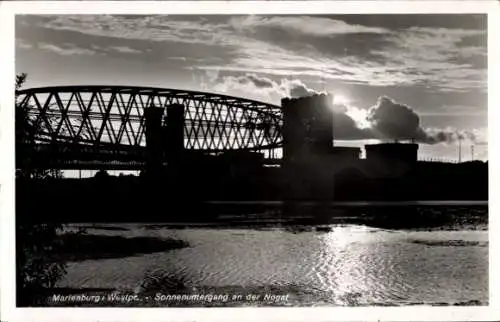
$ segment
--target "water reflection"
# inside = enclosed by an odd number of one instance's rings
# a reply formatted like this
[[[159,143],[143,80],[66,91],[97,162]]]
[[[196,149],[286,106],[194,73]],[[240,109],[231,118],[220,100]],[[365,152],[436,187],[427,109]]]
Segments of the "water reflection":
[[[456,231],[438,232],[394,231],[355,225],[331,225],[318,231],[317,227],[294,227],[266,229],[146,229],[142,226],[129,225],[127,230],[106,231],[107,234],[141,235],[179,238],[189,243],[191,247],[166,252],[126,258],[89,261],[71,264],[61,286],[84,287],[104,287],[134,289],[152,272],[159,278],[164,277],[164,281],[181,279],[183,284],[193,288],[231,289],[236,288],[243,290],[269,288],[293,293],[290,305],[309,305],[321,303],[328,305],[396,305],[427,303],[432,304],[474,301],[485,304],[488,300],[488,264],[487,231]]]

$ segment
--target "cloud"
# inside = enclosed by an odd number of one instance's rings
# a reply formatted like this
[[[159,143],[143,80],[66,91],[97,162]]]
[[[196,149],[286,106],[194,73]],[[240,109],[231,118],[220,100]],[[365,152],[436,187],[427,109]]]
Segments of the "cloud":
[[[284,95],[278,84],[270,79],[264,77],[260,77],[255,74],[251,74],[236,76],[224,76],[220,77],[218,70],[210,70],[207,74],[207,79],[203,78],[202,83],[202,87],[207,90],[218,92],[226,94],[231,93],[254,99],[265,97],[267,100],[276,101],[278,95]]]
[[[457,92],[478,89],[486,90],[487,79],[486,68],[486,31],[473,29],[428,28],[418,27],[411,27],[386,36],[386,40],[391,44],[382,50],[372,50],[371,54],[377,55],[383,59],[388,69],[392,71],[389,75],[397,72],[414,84],[420,84],[435,88],[435,90],[445,92]],[[469,37],[475,39],[475,45],[463,45]]]
[[[17,38],[19,39],[16,39],[15,44],[16,47],[22,49],[32,49],[34,46],[32,44],[25,40],[21,38]]]
[[[113,46],[109,48],[111,49],[118,52],[123,53],[128,53],[135,54],[142,53],[142,51],[125,46]]]
[[[359,34],[349,34],[339,38],[325,37],[316,42],[304,37],[295,36],[286,41],[303,44],[293,49],[286,47],[277,35],[274,40],[268,39],[264,47],[250,43],[240,50],[247,55],[241,55],[231,61],[231,63],[218,66],[221,70],[265,73],[278,76],[317,77],[373,86],[424,86],[432,91],[461,92],[477,89],[485,91],[487,86],[486,69],[486,61],[485,30],[448,29],[444,28],[408,28],[378,35],[376,39],[364,38],[363,45],[367,50],[360,50]],[[463,45],[464,40],[471,37],[476,39],[474,45]]]
[[[367,119],[371,125],[372,130],[382,137],[392,139],[414,139],[421,136],[422,129],[420,127],[420,118],[412,109],[405,105],[399,104],[389,98],[384,96],[379,98],[377,103],[374,107],[370,108]]]
[[[434,110],[429,111],[421,112],[421,115],[432,116],[460,115],[461,116],[487,116],[487,111],[479,105],[466,105],[456,104],[454,105],[444,105]]]
[[[265,96],[271,100],[277,101],[284,97],[292,97],[292,98],[308,96],[321,93],[321,92],[308,87],[305,83],[298,79],[289,79],[285,78],[278,81],[272,79],[264,76],[260,76],[254,73],[250,73],[238,76],[227,76],[219,77],[219,74],[212,71],[209,76],[210,80],[208,81],[216,83],[212,88],[216,91],[225,93],[235,91],[247,94],[246,96],[253,94],[260,97]]]
[[[180,56],[193,57],[195,50],[187,45],[199,46],[196,54],[205,53],[209,56],[223,56],[223,60],[193,63],[193,69],[266,74],[275,76],[316,77],[348,83],[375,86],[421,86],[432,92],[465,92],[473,90],[487,91],[486,65],[486,30],[476,29],[425,27],[403,27],[393,28],[368,26],[357,23],[348,23],[338,16],[334,19],[322,16],[257,16],[253,15],[237,16],[157,16],[62,15],[57,16],[46,16],[33,22],[32,28],[41,28],[59,31],[72,31],[88,35],[132,41],[150,42],[165,45],[162,54]],[[176,45],[170,47],[168,43],[185,44],[183,51]],[[19,24],[26,27],[26,20],[21,20]]]
[[[365,127],[359,120],[354,120],[354,118],[350,115],[349,110],[352,109],[344,105],[337,104],[333,106],[334,110],[334,115],[333,128],[334,136],[336,140],[359,140],[372,139],[373,137],[372,133],[370,129]]]
[[[258,32],[258,30],[263,28],[278,29],[293,33],[299,33],[311,36],[333,36],[341,34],[372,33],[377,34],[386,33],[390,33],[389,29],[377,27],[369,27],[357,24],[349,24],[344,21],[327,18],[308,16],[261,16],[249,15],[249,16],[230,18],[230,24],[236,29],[242,31],[249,30],[253,32]]]
[[[293,79],[295,80],[282,80],[281,86],[283,87],[290,97],[294,98],[299,97],[311,96],[312,95],[320,94],[321,92],[315,90],[307,87],[308,86],[301,81],[297,79]]]
[[[475,29],[424,27],[401,27],[392,29],[348,23],[338,16],[334,19],[320,16],[183,16],[135,16],[83,15],[73,16],[59,15],[37,20],[32,27],[61,31],[71,31],[94,36],[165,44],[164,52],[168,57],[169,51],[174,51],[176,56],[183,56],[176,45],[170,47],[168,43],[198,45],[196,52],[214,56],[213,50],[225,59],[215,62],[197,63],[192,67],[201,70],[235,71],[249,73],[265,73],[276,76],[314,77],[373,86],[423,86],[430,91],[453,92],[465,92],[473,90],[486,91],[486,30]],[[185,47],[185,57],[192,57],[194,47]]]
[[[441,44],[439,39],[431,34],[427,40],[423,40],[413,43],[407,40],[412,39],[411,32],[407,35],[389,36],[390,44],[378,50],[369,51],[363,55],[341,54],[336,53],[328,54],[317,52],[314,47],[304,45],[302,51],[287,49],[269,42],[251,40],[239,45],[237,53],[234,58],[221,64],[198,65],[197,69],[206,70],[216,68],[220,71],[234,72],[255,73],[277,76],[313,77],[359,84],[384,87],[389,86],[412,86],[417,85],[425,87],[431,91],[454,92],[464,92],[477,89],[485,91],[487,87],[486,70],[484,66],[474,64],[466,58],[472,55],[476,57],[486,54],[486,48],[477,46],[473,48],[469,46],[463,54],[456,44],[462,39],[454,34],[454,42]],[[349,40],[345,39],[340,45],[349,46]],[[308,43],[307,38],[303,44]]]
[[[65,56],[78,55],[95,55],[98,53],[95,51],[90,49],[77,47],[71,44],[67,44],[64,46],[59,46],[52,44],[41,42],[37,44],[37,47],[43,50],[52,52],[61,55]]]
[[[156,42],[162,42],[166,41],[188,43],[194,43],[212,45],[219,43],[223,44],[225,39],[224,28],[228,28],[228,24],[216,24],[206,23],[198,19],[178,18],[174,16],[166,16],[162,15],[152,16],[133,16],[129,17],[110,15],[60,15],[38,23],[39,27],[57,30],[73,31],[89,35],[122,39],[146,40]]]
[[[452,128],[440,129],[433,128],[427,129],[422,127],[420,123],[420,117],[413,109],[406,105],[399,103],[392,99],[386,96],[380,97],[375,105],[369,109],[367,119],[370,124],[369,129],[373,138],[392,140],[414,140],[418,142],[430,144],[443,143],[451,143],[460,139],[464,140],[468,140],[472,142],[476,141],[476,134],[471,131],[461,131]]]
[[[250,74],[241,77],[240,80],[252,82],[256,87],[261,88],[272,88],[276,86],[275,82],[267,78],[258,76],[255,74]]]
[[[187,61],[187,58],[185,57],[168,57],[168,59],[173,60],[183,61],[183,62]]]

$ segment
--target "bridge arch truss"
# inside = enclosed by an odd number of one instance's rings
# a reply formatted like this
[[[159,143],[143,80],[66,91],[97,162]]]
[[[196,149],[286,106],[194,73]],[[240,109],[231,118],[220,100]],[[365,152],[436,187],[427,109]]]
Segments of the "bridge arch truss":
[[[162,107],[166,115],[168,105],[179,104],[184,105],[184,148],[212,152],[233,150],[269,150],[279,147],[282,142],[282,116],[280,107],[266,103],[218,94],[162,88],[113,86],[58,86],[26,89],[16,92],[18,102],[27,110],[31,121],[37,129],[36,141],[40,143],[56,143],[61,145],[99,148],[105,147],[111,151],[121,151],[144,148],[146,142],[144,110],[153,107]]]

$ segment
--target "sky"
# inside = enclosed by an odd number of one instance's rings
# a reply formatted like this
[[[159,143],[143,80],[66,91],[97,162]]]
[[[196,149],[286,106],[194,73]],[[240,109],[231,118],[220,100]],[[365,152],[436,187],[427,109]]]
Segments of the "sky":
[[[58,85],[127,85],[150,86],[222,93],[228,95],[254,99],[279,105],[282,97],[302,96],[325,91],[333,95],[335,112],[334,131],[337,145],[361,146],[366,143],[412,138],[420,142],[419,157],[425,159],[458,160],[458,138],[462,143],[462,161],[471,159],[471,148],[473,144],[475,159],[487,159],[487,46],[486,15],[402,15],[371,15],[203,15],[158,15],[154,16],[86,15],[16,15],[16,73],[29,73],[25,88]]]

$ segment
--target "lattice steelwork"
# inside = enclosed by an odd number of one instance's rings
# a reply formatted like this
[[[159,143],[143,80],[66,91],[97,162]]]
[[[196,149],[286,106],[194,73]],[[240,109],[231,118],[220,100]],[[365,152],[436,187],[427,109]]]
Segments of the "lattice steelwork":
[[[163,107],[166,114],[166,107],[173,104],[181,104],[185,106],[185,121],[184,126],[185,148],[215,152],[236,149],[257,150],[272,149],[281,145],[281,135],[282,119],[280,107],[260,102],[216,94],[170,89],[138,87],[108,86],[63,86],[26,89],[18,92],[18,98],[23,106],[27,106],[31,118],[40,129],[37,140],[47,142],[68,143],[80,145],[105,146],[113,151],[145,146],[145,121],[143,115],[144,108]]]

